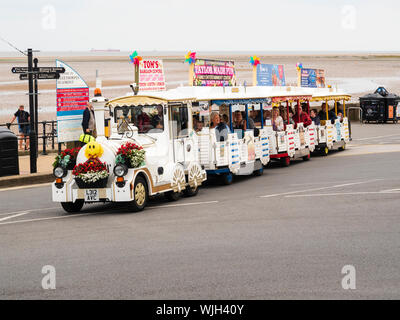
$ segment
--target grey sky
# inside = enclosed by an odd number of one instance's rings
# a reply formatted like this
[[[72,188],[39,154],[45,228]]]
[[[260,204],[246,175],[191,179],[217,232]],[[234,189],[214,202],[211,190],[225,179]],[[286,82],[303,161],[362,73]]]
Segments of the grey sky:
[[[0,21],[0,35],[23,49],[31,47],[45,51],[88,50],[92,48],[103,49],[110,48],[145,51],[156,49],[162,51],[168,50],[229,51],[400,51],[400,44],[397,33],[400,29],[400,2],[393,0],[347,0],[329,1],[305,0],[301,1],[289,0],[270,1],[216,0],[147,0],[143,1],[101,0],[82,0],[78,1],[52,0],[1,0]],[[0,51],[11,51],[6,44],[0,41]],[[51,12],[55,8],[55,17]]]

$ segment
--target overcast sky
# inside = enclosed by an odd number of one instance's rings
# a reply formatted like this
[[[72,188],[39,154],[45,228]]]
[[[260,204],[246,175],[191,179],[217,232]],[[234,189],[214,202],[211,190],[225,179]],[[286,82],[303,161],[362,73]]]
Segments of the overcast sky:
[[[30,47],[44,51],[84,51],[93,48],[147,51],[151,50],[192,51],[354,51],[400,51],[399,33],[400,29],[400,2],[395,0],[336,0],[273,0],[228,0],[147,0],[139,1],[107,0],[68,0],[0,0],[0,35],[22,49]],[[0,51],[11,51],[4,42],[0,42]]]

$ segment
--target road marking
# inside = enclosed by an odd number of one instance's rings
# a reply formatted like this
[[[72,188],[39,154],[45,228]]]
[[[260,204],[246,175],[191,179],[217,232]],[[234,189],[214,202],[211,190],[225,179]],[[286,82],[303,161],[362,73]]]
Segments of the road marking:
[[[21,186],[6,188],[0,188],[0,192],[6,191],[21,190],[19,189],[33,188],[49,186],[53,183],[43,183],[41,184],[36,184]]]
[[[400,190],[398,187],[397,189],[392,189],[384,190],[381,192],[399,192]]]
[[[259,197],[263,198],[267,198],[279,196],[284,196],[299,193],[306,192],[323,190],[332,188],[336,188],[354,185],[363,184],[381,180],[385,180],[383,179],[374,179],[372,180],[371,180],[360,182],[349,183],[336,185],[332,186],[316,188],[301,190],[300,190],[289,192],[274,194],[262,196]]]
[[[49,220],[62,219],[67,218],[71,218],[96,214],[99,212],[92,212],[90,213],[75,214],[73,215],[61,216],[49,217],[45,218],[29,219],[14,221],[12,221],[0,223],[0,225],[15,224],[20,223],[31,222]]]
[[[102,211],[96,212],[98,211],[94,212],[91,212],[87,213],[77,214],[62,216],[56,216],[43,218],[29,219],[13,221],[4,222],[0,223],[0,225],[15,224],[17,223],[32,222],[50,220],[68,218],[69,218],[92,215],[100,213],[102,213]],[[150,209],[164,208],[173,207],[180,207],[194,205],[210,204],[214,203],[218,203],[220,201],[206,201],[202,202],[197,202],[187,203],[168,205],[154,206],[150,206],[146,208]],[[31,212],[25,211],[12,216],[1,219],[0,220],[1,221],[9,219],[25,214],[29,213]],[[43,210],[41,209],[35,209],[38,211],[39,210]],[[31,211],[36,210],[32,209]]]
[[[44,208],[32,209],[20,211],[4,213],[0,213],[0,216],[6,215],[19,214],[17,213],[28,212],[32,212],[48,210],[58,209],[62,207],[52,207],[50,208]]]
[[[394,134],[390,135],[378,136],[372,137],[362,138],[356,139],[351,140],[353,141],[360,141],[369,140],[381,138],[392,137],[396,136],[400,136],[400,134]]]
[[[156,209],[156,208],[160,208],[177,207],[184,206],[197,205],[208,204],[217,203],[220,201],[206,201],[204,202],[194,202],[190,203],[174,204],[169,205],[151,206],[147,207],[149,208]]]
[[[10,219],[20,216],[25,215],[31,213],[27,211],[25,211],[14,215],[8,216],[4,218],[2,218],[1,217],[0,222]]]
[[[288,195],[284,197],[287,198],[293,198],[304,197],[331,196],[350,195],[357,195],[376,194],[393,194],[400,193],[400,190],[396,192],[392,191],[383,191],[367,192],[369,191],[361,192],[354,192],[338,193],[334,193],[316,194],[312,194],[294,195]]]

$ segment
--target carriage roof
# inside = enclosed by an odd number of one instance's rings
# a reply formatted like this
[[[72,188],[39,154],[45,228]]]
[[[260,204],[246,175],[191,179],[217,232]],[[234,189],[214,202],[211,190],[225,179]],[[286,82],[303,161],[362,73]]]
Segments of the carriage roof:
[[[342,100],[350,100],[351,96],[351,95],[347,93],[340,89],[334,88],[307,88],[306,91],[310,93],[312,97],[311,101],[320,101],[333,100],[337,101]]]

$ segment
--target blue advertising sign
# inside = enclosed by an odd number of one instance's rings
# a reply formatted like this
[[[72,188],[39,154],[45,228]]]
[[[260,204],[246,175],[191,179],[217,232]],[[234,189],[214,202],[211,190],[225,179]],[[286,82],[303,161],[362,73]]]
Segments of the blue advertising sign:
[[[325,77],[324,70],[318,69],[314,69],[302,68],[301,71],[301,87],[318,88],[324,88],[325,86]]]
[[[285,80],[284,69],[283,65],[265,64],[258,64],[257,67],[257,85],[260,86],[284,86],[286,85]]]

